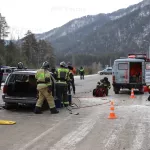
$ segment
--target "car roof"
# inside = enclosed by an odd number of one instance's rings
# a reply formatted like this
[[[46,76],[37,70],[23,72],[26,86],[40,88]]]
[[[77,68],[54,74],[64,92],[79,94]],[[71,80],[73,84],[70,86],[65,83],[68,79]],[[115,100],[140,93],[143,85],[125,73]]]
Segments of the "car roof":
[[[121,62],[119,61],[124,62],[144,62],[144,60],[142,59],[137,59],[129,58],[125,58],[123,59],[116,59],[115,62]]]
[[[108,67],[105,69],[112,69],[112,67]]]
[[[1,70],[10,69],[16,69],[18,67],[3,67],[5,68],[1,68]]]
[[[19,70],[17,71],[17,70],[12,73],[13,74],[34,74],[32,75],[36,74],[37,70]]]
[[[12,73],[13,74],[24,74],[35,75],[37,71],[37,69],[30,69],[26,70],[18,70],[17,72],[17,70]],[[51,71],[50,73],[52,74]]]

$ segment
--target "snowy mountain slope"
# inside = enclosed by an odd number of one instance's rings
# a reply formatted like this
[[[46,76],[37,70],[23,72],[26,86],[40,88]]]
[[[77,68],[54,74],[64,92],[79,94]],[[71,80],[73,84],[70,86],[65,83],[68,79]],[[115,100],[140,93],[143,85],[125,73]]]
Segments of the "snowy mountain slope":
[[[51,42],[54,48],[58,51],[63,51],[68,53],[79,52],[86,52],[90,53],[97,52],[120,51],[125,51],[123,50],[131,51],[129,50],[136,51],[144,51],[147,47],[149,45],[142,41],[149,40],[150,36],[149,37],[150,31],[150,0],[145,0],[137,4],[131,6],[125,9],[121,9],[112,13],[108,14],[101,14],[90,16],[86,16],[81,18],[75,19],[60,27],[45,33],[36,35],[37,39],[44,39]]]

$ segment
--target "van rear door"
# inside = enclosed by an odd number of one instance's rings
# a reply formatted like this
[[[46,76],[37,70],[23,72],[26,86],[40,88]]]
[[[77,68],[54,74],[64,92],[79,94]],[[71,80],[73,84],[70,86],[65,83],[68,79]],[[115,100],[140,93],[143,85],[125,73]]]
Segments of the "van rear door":
[[[146,62],[145,65],[145,81],[146,85],[150,85],[150,62]]]
[[[116,83],[129,83],[129,62],[118,62],[117,70],[116,75]]]

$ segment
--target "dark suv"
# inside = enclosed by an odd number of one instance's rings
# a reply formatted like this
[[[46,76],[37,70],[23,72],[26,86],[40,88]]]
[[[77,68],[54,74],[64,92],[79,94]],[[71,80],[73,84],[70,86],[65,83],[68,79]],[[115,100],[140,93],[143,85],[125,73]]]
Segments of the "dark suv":
[[[38,94],[36,89],[37,83],[35,77],[36,70],[27,70],[23,71],[16,71],[10,74],[9,75],[5,82],[3,89],[3,93],[2,98],[5,103],[5,109],[8,109],[15,106],[19,104],[22,104],[35,105],[37,100],[37,94]],[[53,83],[55,83],[55,81],[53,77],[52,78]]]

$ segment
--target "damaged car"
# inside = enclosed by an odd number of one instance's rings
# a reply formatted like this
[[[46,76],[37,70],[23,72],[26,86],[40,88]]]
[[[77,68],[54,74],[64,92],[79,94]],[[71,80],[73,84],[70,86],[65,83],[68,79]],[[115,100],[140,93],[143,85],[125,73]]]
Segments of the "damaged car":
[[[26,105],[30,105],[35,106],[38,96],[38,92],[36,88],[37,86],[37,82],[35,78],[36,70],[26,70],[22,71],[16,71],[10,74],[9,75],[6,80],[4,84],[3,91],[2,100],[3,98],[4,104],[5,109],[9,109],[13,107],[13,108],[18,106],[20,104]],[[54,86],[55,80],[51,75],[52,82],[53,88]]]

